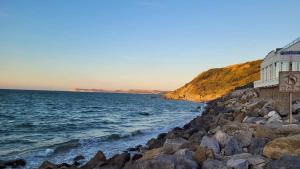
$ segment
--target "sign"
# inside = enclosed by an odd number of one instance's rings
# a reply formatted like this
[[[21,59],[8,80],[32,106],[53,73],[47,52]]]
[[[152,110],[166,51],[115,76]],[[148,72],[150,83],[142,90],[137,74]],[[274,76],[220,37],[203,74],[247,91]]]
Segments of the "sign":
[[[300,71],[283,71],[279,73],[279,91],[284,92],[300,92]]]

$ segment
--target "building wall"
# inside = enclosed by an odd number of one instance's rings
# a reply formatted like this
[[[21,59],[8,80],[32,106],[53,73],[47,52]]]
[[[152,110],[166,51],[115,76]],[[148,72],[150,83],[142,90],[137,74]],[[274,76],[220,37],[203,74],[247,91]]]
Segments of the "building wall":
[[[260,93],[260,97],[268,99],[272,99],[276,101],[279,104],[277,105],[279,110],[277,111],[280,111],[288,113],[289,111],[289,93],[283,92],[279,92],[279,87],[277,86],[273,87],[263,88],[259,88]],[[293,101],[298,100],[300,100],[300,93],[293,93]]]

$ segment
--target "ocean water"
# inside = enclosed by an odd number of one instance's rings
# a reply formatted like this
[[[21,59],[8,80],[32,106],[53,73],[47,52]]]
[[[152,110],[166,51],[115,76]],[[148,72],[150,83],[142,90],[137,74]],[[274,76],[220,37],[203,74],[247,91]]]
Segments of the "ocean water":
[[[108,157],[140,144],[144,145],[150,138],[156,137],[159,133],[168,131],[174,127],[183,125],[198,115],[200,115],[200,110],[196,108],[204,104],[182,101],[163,100],[160,95],[128,94],[84,93],[68,92],[41,91],[0,90],[0,160],[20,158],[24,158],[27,162],[26,168],[35,168],[45,160],[49,160],[56,163],[67,162],[71,163],[73,158],[78,155],[83,155],[88,161],[98,150],[102,150]]]

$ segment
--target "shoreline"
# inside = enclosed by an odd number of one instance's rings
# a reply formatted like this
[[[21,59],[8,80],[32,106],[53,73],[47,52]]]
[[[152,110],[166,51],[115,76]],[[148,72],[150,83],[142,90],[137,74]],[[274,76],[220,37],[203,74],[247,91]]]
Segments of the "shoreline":
[[[139,145],[128,149],[120,154],[113,155],[111,158],[107,159],[101,150],[91,159],[84,164],[84,156],[78,156],[74,158],[74,164],[69,164],[65,163],[59,164],[54,164],[48,161],[43,162],[39,169],[90,169],[94,168],[101,169],[153,169],[168,168],[195,169],[199,168],[210,169],[217,168],[224,169],[228,168],[241,169],[246,169],[250,168],[259,169],[265,168],[270,169],[283,168],[296,169],[300,164],[300,127],[299,123],[298,108],[295,114],[295,125],[287,125],[288,117],[280,115],[280,112],[276,112],[276,103],[272,100],[263,99],[259,97],[259,91],[252,89],[242,89],[234,91],[227,95],[218,99],[208,102],[201,116],[198,116],[182,127],[176,127],[168,132],[159,134],[156,138],[150,139],[144,147]]]

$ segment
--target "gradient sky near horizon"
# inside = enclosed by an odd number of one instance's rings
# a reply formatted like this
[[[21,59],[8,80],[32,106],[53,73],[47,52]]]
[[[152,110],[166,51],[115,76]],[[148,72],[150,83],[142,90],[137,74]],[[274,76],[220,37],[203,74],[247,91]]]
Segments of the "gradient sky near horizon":
[[[271,50],[277,47],[281,47],[300,36],[300,0],[247,0],[243,1],[237,0],[224,1],[218,0],[113,0],[12,0],[0,0],[0,88],[31,89],[66,90],[77,88],[122,89],[149,89],[172,90],[188,82],[199,73],[208,69],[262,58]]]

